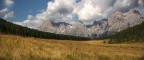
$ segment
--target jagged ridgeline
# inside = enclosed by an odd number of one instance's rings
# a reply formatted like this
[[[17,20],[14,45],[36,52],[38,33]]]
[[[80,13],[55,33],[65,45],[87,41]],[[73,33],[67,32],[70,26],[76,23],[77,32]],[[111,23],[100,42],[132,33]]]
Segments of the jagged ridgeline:
[[[23,36],[28,37],[42,38],[45,39],[51,39],[66,40],[90,40],[90,38],[75,36],[71,36],[65,35],[57,34],[46,32],[39,31],[34,29],[32,29],[25,27],[20,26],[6,21],[6,20],[0,18],[0,33],[5,34],[11,34]]]
[[[117,33],[110,36],[110,40],[109,43],[125,43],[138,42],[144,42],[144,22],[142,22],[142,23],[133,27],[129,27],[129,28],[121,31]]]

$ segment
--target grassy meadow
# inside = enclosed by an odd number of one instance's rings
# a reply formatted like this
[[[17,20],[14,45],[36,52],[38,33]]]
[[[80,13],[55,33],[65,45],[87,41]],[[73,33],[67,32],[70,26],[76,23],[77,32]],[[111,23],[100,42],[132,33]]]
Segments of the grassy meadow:
[[[0,60],[144,60],[144,45],[143,43],[139,43],[121,44],[111,44],[103,43],[103,41],[102,40],[96,41],[75,41],[57,40],[47,39],[43,39],[28,37],[24,37],[13,35],[8,35],[0,34]]]

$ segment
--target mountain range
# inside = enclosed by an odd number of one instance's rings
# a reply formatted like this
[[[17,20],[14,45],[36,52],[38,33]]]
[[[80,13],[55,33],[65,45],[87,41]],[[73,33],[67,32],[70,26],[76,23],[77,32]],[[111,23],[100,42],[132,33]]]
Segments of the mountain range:
[[[55,22],[48,20],[49,21],[45,21],[39,26],[38,30],[46,32],[49,32],[58,34],[71,35],[76,36],[89,37],[94,39],[97,38],[102,37],[113,34],[120,31],[125,29],[129,27],[132,27],[136,25],[141,24],[144,20],[144,15],[140,13],[139,12],[139,11],[133,9],[128,12],[126,13],[119,12],[115,12],[111,17],[107,19],[103,19],[98,21],[94,21],[93,24],[89,25],[85,25],[83,22],[79,21],[78,22],[74,24],[70,24],[65,22]]]
[[[46,39],[50,39],[65,40],[79,40],[77,41],[86,40],[91,40],[91,39],[86,37],[72,36],[68,35],[56,34],[48,32],[44,32],[36,30],[37,29],[33,29],[26,27],[25,27],[18,25],[12,23],[0,18],[0,34],[6,34],[17,35],[27,37],[41,38]]]

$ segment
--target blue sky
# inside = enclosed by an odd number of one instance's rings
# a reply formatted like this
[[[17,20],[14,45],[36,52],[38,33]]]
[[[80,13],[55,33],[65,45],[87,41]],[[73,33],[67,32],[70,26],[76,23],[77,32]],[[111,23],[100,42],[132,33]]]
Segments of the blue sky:
[[[47,3],[51,0],[14,0],[14,5],[12,7],[12,11],[14,11],[14,13],[15,17],[9,20],[13,22],[15,21],[19,21],[26,20],[28,15],[30,15],[34,16],[40,12],[40,10],[48,8],[47,7]]]

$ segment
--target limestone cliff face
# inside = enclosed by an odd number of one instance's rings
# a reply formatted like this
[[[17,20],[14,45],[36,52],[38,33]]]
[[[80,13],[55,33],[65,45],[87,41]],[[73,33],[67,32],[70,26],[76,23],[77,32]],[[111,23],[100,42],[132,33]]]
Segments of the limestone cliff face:
[[[134,10],[131,10],[127,13],[115,12],[117,13],[113,14],[113,16],[108,19],[108,23],[109,29],[108,30],[110,33],[109,34],[113,33],[118,32],[129,27],[131,27],[135,25],[141,24],[144,20],[143,16],[144,18],[144,15],[141,15],[138,11]]]

